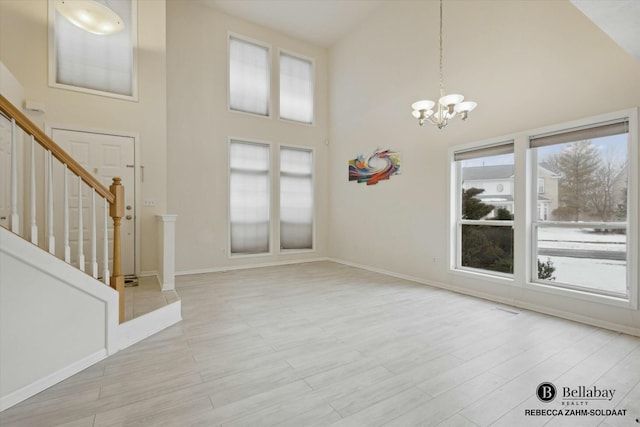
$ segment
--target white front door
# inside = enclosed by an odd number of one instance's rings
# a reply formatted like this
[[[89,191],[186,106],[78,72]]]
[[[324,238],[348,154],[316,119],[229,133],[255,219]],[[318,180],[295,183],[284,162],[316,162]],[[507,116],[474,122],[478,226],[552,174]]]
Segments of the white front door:
[[[108,188],[111,184],[114,177],[120,177],[125,190],[125,217],[122,221],[121,234],[122,275],[134,275],[136,270],[135,245],[136,211],[135,196],[135,166],[134,145],[135,139],[131,137],[55,128],[51,130],[51,138],[104,185]],[[78,182],[76,177],[68,174],[70,224],[69,229],[69,241],[71,248],[71,263],[77,265],[79,255],[78,246]],[[90,265],[91,241],[91,190],[83,184],[82,195],[83,227],[83,241],[85,261],[85,271],[91,273]],[[97,252],[97,259],[100,265],[103,258],[103,201],[98,197],[96,204],[97,233],[98,237]],[[112,263],[113,239],[113,224],[111,218],[108,218],[110,272],[113,273]],[[61,170],[56,169],[54,182],[59,182],[63,179]],[[60,185],[53,185],[57,192],[62,192]],[[62,232],[56,231],[56,236],[62,236]],[[56,228],[62,225],[56,220]],[[61,210],[55,205],[56,211]],[[62,197],[56,199],[62,201]]]

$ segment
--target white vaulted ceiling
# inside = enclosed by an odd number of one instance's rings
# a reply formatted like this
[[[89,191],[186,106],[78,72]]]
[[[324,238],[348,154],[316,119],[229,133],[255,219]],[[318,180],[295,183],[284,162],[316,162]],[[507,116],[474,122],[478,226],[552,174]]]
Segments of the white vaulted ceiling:
[[[302,40],[326,47],[330,47],[376,8],[387,0],[197,0],[203,4],[215,8],[223,12],[282,32]],[[640,0],[570,0],[572,4],[584,14],[620,46],[640,61]]]
[[[581,11],[619,45],[639,61],[640,61],[640,0],[571,0],[572,4]]]
[[[197,0],[203,4],[215,8],[223,12],[282,32],[302,40],[324,47],[329,47],[337,41],[385,0]]]

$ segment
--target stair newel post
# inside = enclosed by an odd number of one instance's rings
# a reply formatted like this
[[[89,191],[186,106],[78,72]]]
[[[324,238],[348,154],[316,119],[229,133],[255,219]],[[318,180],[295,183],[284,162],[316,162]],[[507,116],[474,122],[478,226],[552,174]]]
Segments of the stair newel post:
[[[121,269],[121,243],[120,232],[121,220],[124,216],[124,187],[121,183],[121,178],[115,177],[109,189],[114,196],[114,200],[110,207],[110,215],[113,219],[114,226],[113,245],[114,243],[113,258],[113,273],[110,282],[110,286],[119,292],[119,320],[121,324],[124,320],[124,292],[125,284]]]

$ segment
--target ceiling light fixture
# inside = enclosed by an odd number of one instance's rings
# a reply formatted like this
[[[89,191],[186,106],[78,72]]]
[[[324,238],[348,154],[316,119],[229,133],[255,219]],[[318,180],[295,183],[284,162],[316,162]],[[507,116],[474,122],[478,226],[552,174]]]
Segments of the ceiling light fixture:
[[[100,3],[96,0],[56,0],[56,10],[63,16],[73,24],[91,33],[101,35],[111,35],[124,30],[124,23],[118,14],[105,4]]]
[[[436,103],[430,100],[422,100],[412,103],[413,110],[412,115],[418,119],[420,127],[427,121],[441,129],[448,125],[449,120],[459,115],[466,121],[468,113],[477,107],[477,103],[472,101],[463,102],[465,96],[458,94],[453,94],[445,95],[443,80],[443,39],[442,35],[443,21],[443,1],[440,0],[440,19],[439,48],[440,54],[439,61],[440,83],[440,97],[437,103],[437,111],[432,110]]]

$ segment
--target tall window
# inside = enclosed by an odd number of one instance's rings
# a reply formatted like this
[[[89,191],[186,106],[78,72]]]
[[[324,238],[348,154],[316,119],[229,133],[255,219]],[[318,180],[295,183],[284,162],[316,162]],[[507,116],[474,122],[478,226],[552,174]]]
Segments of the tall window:
[[[230,35],[229,40],[229,108],[233,110],[257,114],[265,116],[269,116],[270,90],[270,53],[268,47],[247,41]]]
[[[98,35],[90,33],[74,25],[55,10],[54,0],[50,0],[49,5],[51,18],[54,30],[54,36],[50,42],[50,63],[49,84],[53,86],[120,97],[136,97],[134,53],[137,35],[135,13],[137,4],[135,0],[110,0],[109,5],[124,21],[124,30],[112,35]]]
[[[629,159],[628,152],[629,138],[628,121],[624,120],[543,136],[530,138],[532,157],[539,167],[533,169],[532,183],[542,173],[550,169],[558,174],[558,179],[546,182],[545,194],[553,208],[545,215],[538,215],[532,229],[535,250],[532,269],[534,281],[550,285],[617,297],[629,297],[627,258],[628,216],[627,212]]]
[[[280,52],[280,118],[310,124],[312,123],[314,111],[313,107],[314,103],[313,82],[313,65],[312,61],[293,56],[286,53]]]
[[[476,270],[500,275],[513,273],[513,229],[514,207],[513,191],[514,185],[514,165],[513,142],[454,153],[457,181],[456,189],[457,201],[456,227],[457,231],[456,248],[456,268]]]
[[[285,147],[281,147],[280,153],[280,249],[313,249],[313,154],[311,150]]]
[[[270,148],[268,144],[264,144],[232,140],[230,144],[230,245],[232,254],[247,254],[268,253],[270,248]]]

